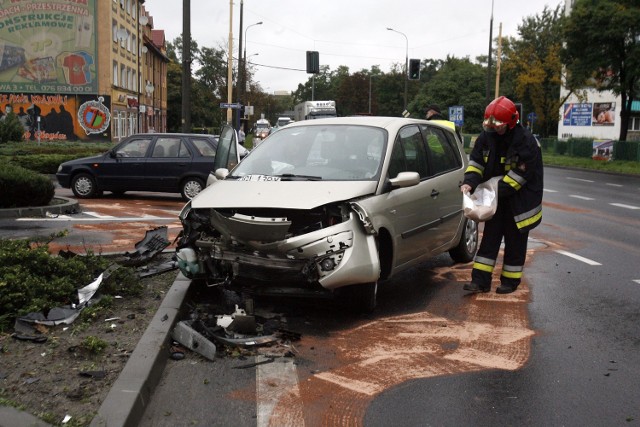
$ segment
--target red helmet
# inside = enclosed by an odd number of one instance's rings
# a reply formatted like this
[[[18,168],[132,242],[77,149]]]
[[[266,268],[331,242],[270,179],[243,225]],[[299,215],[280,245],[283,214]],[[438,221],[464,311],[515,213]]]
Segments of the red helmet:
[[[508,127],[509,129],[513,129],[519,120],[519,114],[514,103],[504,96],[495,99],[486,107],[484,115],[483,128],[487,131],[496,131],[501,133],[503,131]]]

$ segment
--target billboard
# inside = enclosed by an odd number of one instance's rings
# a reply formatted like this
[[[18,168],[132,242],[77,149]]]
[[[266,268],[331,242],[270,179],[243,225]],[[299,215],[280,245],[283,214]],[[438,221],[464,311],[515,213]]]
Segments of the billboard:
[[[566,126],[591,126],[592,120],[592,115],[593,107],[591,103],[568,103],[564,104],[563,123]]]
[[[0,93],[0,121],[4,119],[8,113],[14,112],[25,129],[24,137],[26,141],[56,142],[67,141],[101,141],[110,140],[111,96],[82,95],[7,93]]]
[[[27,0],[0,1],[0,92],[29,93],[84,94],[97,93],[95,16],[96,0],[51,0],[45,1]]]

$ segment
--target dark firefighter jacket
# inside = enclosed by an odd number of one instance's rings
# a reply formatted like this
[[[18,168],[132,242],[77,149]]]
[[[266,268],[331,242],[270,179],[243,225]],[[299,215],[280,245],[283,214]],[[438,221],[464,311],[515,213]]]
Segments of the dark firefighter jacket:
[[[465,172],[464,183],[470,185],[473,191],[481,183],[495,176],[505,175],[499,183],[498,191],[499,203],[509,201],[517,228],[522,232],[529,231],[537,226],[542,220],[543,170],[542,157],[540,147],[537,141],[529,131],[518,124],[502,136],[492,132],[482,132],[477,139],[470,155],[469,165]]]

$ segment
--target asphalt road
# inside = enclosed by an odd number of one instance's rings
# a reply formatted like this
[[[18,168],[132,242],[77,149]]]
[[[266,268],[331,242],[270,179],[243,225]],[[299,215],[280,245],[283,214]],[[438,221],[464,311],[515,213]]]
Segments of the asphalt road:
[[[256,314],[283,322],[288,329],[301,333],[303,338],[287,347],[263,348],[262,353],[276,356],[272,362],[252,367],[242,367],[265,357],[245,357],[238,353],[208,361],[190,352],[184,360],[169,361],[140,426],[279,426],[354,425],[379,426],[528,425],[535,426],[636,425],[640,424],[640,311],[639,229],[640,219],[640,178],[546,168],[543,224],[531,233],[529,258],[525,270],[525,281],[516,293],[504,296],[494,294],[468,295],[461,288],[468,279],[470,265],[455,265],[443,255],[380,286],[378,310],[368,317],[356,314],[337,302],[278,299],[256,300]],[[32,235],[34,230],[43,235],[62,228],[70,231],[64,243],[80,249],[95,241],[104,251],[130,251],[148,228],[167,224],[172,238],[180,228],[176,216],[183,203],[178,197],[151,194],[129,195],[119,198],[110,197],[81,202],[83,214],[36,220],[0,220],[0,236]],[[211,291],[192,303],[208,303],[219,309],[217,294]],[[289,349],[296,357],[279,357]]]
[[[506,297],[493,294],[467,295],[461,288],[469,276],[469,265],[455,265],[444,255],[381,286],[379,307],[373,315],[362,317],[335,303],[282,300],[256,301],[262,315],[286,319],[287,327],[303,334],[302,340],[294,345],[296,357],[246,369],[233,369],[263,358],[224,357],[211,362],[193,355],[182,361],[170,361],[140,426],[196,425],[277,426],[355,425],[388,426],[530,425],[535,426],[635,425],[640,423],[640,336],[639,332],[640,272],[637,267],[640,214],[640,179],[547,168],[543,224],[531,234],[529,260],[525,270],[525,282],[517,292]]]

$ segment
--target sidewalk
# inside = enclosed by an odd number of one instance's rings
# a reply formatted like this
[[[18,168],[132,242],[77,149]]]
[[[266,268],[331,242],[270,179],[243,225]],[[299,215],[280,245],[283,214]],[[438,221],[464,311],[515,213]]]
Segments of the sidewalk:
[[[153,392],[159,381],[168,358],[166,349],[170,344],[172,330],[178,319],[190,288],[190,281],[179,272],[173,283],[119,376],[114,383],[90,425],[94,427],[135,427],[143,415]],[[48,206],[23,208],[0,209],[0,218],[41,217],[79,212],[80,208],[76,199],[55,196],[61,203]],[[51,425],[30,414],[13,407],[0,405],[0,427],[50,427]]]
[[[48,215],[56,215],[79,212],[79,204],[77,200],[60,196],[55,196],[53,199],[56,203],[50,205],[37,207],[5,208],[0,209],[0,218],[40,217],[45,217]]]

